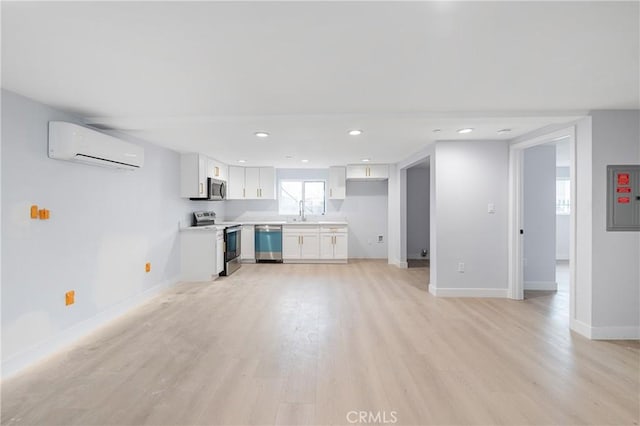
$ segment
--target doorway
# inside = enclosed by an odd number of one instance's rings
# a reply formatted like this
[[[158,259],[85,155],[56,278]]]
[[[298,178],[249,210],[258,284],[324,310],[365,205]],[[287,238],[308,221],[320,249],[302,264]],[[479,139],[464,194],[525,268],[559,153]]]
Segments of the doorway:
[[[509,187],[510,201],[509,224],[509,298],[516,299],[552,298],[551,305],[575,319],[574,295],[575,291],[575,208],[575,131],[573,127],[510,145],[510,170]]]
[[[406,169],[406,256],[408,268],[427,274],[427,285],[429,281],[430,263],[430,159],[427,157],[412,165]]]

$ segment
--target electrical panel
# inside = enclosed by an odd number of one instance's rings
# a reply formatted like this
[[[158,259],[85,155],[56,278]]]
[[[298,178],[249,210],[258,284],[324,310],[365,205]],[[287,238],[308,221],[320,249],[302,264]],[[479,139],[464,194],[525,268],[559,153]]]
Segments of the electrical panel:
[[[607,168],[607,231],[640,231],[640,165],[609,165]]]

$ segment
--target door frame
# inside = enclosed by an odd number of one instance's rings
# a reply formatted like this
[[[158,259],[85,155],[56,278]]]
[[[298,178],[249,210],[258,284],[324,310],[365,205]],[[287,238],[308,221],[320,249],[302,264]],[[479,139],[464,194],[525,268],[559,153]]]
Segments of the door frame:
[[[522,300],[524,296],[523,255],[523,238],[519,231],[523,228],[523,198],[524,194],[523,183],[523,171],[524,149],[565,139],[569,139],[570,161],[570,226],[569,258],[570,278],[569,288],[570,304],[570,319],[575,319],[576,250],[576,130],[574,125],[563,129],[529,139],[513,143],[509,147],[509,179],[508,248],[509,257],[508,266],[509,275],[508,292],[508,297],[517,300]]]

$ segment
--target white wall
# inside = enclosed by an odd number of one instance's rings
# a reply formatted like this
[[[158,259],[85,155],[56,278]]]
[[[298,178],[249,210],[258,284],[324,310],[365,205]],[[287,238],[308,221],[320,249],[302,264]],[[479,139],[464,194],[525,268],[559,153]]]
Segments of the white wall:
[[[563,215],[557,214],[555,218],[556,224],[555,247],[555,260],[568,261],[570,254],[569,250],[570,236],[570,216],[565,214]]]
[[[388,237],[387,233],[388,221],[388,181],[363,182],[355,181],[347,181],[346,200],[327,200],[327,212],[324,218],[315,219],[345,219],[349,224],[349,258],[387,258],[388,250]],[[224,207],[227,220],[278,218],[278,200],[227,200]],[[328,169],[276,169],[276,178],[278,182],[282,179],[316,179],[328,181]],[[383,235],[383,243],[377,242],[377,235]]]
[[[524,272],[524,288],[536,290],[555,290],[557,286],[555,280],[555,253],[556,231],[555,195],[556,187],[556,147],[552,145],[540,145],[524,150],[523,191],[523,217],[525,234],[523,240]]]
[[[54,160],[47,157],[48,120],[60,120],[82,123],[77,118],[4,90],[2,94],[2,279],[2,348],[3,376],[8,375],[51,352],[165,286],[175,282],[180,274],[178,220],[188,220],[193,203],[179,198],[179,158],[177,153],[138,141],[145,149],[146,162],[143,169],[130,172]],[[29,209],[32,203],[51,210],[51,219],[47,221],[29,219]],[[75,289],[76,304],[65,307],[65,293]],[[145,262],[152,262],[152,272],[144,273]]]
[[[640,337],[640,232],[606,232],[606,166],[618,164],[640,164],[640,111],[635,111],[594,111],[590,114],[592,118],[593,170],[593,246],[593,264],[592,268],[593,280],[593,317],[594,337],[604,334],[609,336],[616,333],[623,337]]]
[[[507,213],[508,145],[506,141],[438,141],[435,147],[435,162],[431,161],[431,167],[435,167],[435,214],[437,229],[433,251],[437,252],[435,281],[432,267],[432,280],[437,286],[430,286],[430,291],[436,295],[483,296],[506,297],[507,291]],[[495,213],[489,215],[487,206],[491,203],[495,205]],[[459,262],[465,263],[465,273],[457,272]]]
[[[429,218],[430,214],[430,168],[427,166],[415,166],[407,169],[407,175],[406,179],[407,183],[407,230],[407,259],[422,259],[421,252],[424,249],[429,250],[430,242],[429,232],[430,222]]]
[[[565,261],[569,259],[570,254],[569,250],[570,236],[570,216],[566,214],[556,214],[556,260],[561,260]],[[557,164],[556,171],[556,177],[569,178],[569,167],[563,166],[558,166],[558,162]],[[559,153],[557,149],[555,153]],[[560,143],[556,145],[559,147]],[[570,207],[574,209],[574,206]]]

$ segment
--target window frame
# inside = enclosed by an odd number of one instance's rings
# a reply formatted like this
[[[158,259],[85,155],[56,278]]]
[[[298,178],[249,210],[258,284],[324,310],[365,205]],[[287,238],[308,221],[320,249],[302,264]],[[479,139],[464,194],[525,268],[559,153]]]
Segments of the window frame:
[[[322,196],[323,204],[323,212],[318,215],[326,215],[327,209],[327,179],[302,179],[288,178],[286,179],[279,179],[278,184],[278,214],[284,216],[296,216],[300,213],[293,214],[287,213],[283,213],[281,210],[281,205],[282,183],[287,182],[300,182],[302,185],[302,195],[301,193],[302,200],[306,201],[306,185],[308,183],[323,183],[323,198]],[[307,211],[307,206],[305,201],[305,215],[311,215],[315,216],[319,214],[317,214]]]

